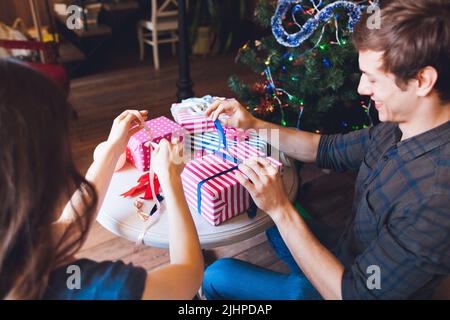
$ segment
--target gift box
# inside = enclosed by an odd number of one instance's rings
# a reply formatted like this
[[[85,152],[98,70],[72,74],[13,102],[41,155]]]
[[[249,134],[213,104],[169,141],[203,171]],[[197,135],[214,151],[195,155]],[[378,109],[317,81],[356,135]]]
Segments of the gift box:
[[[189,206],[193,208],[197,213],[202,215],[210,224],[217,225],[247,210],[250,206],[250,196],[247,190],[239,183],[235,177],[235,171],[238,169],[236,164],[223,159],[219,155],[212,154],[204,157],[195,159],[187,163],[181,175],[184,192]]]
[[[257,134],[256,130],[242,130],[230,127],[224,127],[224,130],[228,146],[234,146],[243,142],[248,145],[261,152],[259,156],[264,155],[271,156],[271,149],[270,145],[260,137]],[[210,154],[221,147],[221,140],[217,131],[200,134],[195,134],[190,136],[190,145],[192,150],[196,151],[195,154]],[[199,151],[206,151],[204,152],[197,152]]]
[[[171,108],[171,112],[173,117],[176,122],[182,126],[185,130],[191,134],[199,134],[215,130],[214,122],[206,117],[204,113],[214,100],[211,96],[205,96],[201,98],[193,98],[185,99],[180,103],[176,103],[172,104]]]
[[[207,132],[215,130],[213,121],[207,118],[203,115],[193,114],[186,110],[181,110],[173,115],[176,122],[180,124],[183,128],[191,134],[195,134]]]
[[[139,131],[131,137],[128,143],[126,153],[126,157],[128,161],[141,171],[148,171],[150,166],[151,148],[149,142],[151,141],[157,143],[164,138],[170,141],[174,138],[177,138],[182,141],[186,132],[181,126],[165,117],[163,116],[147,121],[146,124],[150,131],[150,132],[145,129]]]
[[[227,153],[232,157],[237,158],[240,163],[250,158],[261,157],[265,158],[270,164],[279,169],[282,167],[282,163],[279,161],[267,155],[263,152],[252,147],[245,141],[232,145],[228,146],[227,152],[224,149],[220,150],[224,153]]]
[[[218,225],[241,213],[245,212],[250,207],[251,201],[248,191],[239,183],[235,177],[235,173],[237,169],[238,163],[246,159],[260,155],[259,151],[245,144],[238,144],[235,146],[229,146],[227,150],[223,149],[216,153],[210,154],[193,160],[187,163],[181,175],[185,195],[188,203],[197,213],[202,215],[211,225]],[[265,157],[275,167],[280,168],[282,164],[276,160],[270,157]]]

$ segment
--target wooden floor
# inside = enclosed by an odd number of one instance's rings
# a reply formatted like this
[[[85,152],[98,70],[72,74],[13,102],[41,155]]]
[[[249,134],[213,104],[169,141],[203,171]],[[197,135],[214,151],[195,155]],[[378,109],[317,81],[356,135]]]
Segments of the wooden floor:
[[[170,104],[176,101],[176,83],[178,76],[178,68],[174,58],[166,58],[162,63],[162,69],[157,73],[148,64],[124,70],[76,79],[72,83],[70,100],[80,117],[74,124],[74,137],[73,152],[80,170],[85,173],[91,162],[93,150],[97,144],[106,139],[113,119],[126,108],[148,109],[151,117],[169,114]],[[349,212],[353,191],[354,177],[350,174],[326,174],[312,165],[305,165],[301,170],[302,187],[299,195],[302,204],[311,215],[333,227],[341,228],[343,224],[342,216]],[[133,253],[133,243],[115,236],[95,223],[87,241],[78,256],[99,261],[120,259],[141,266],[149,270],[169,262],[168,250],[149,247],[144,248],[137,253]],[[200,96],[207,94],[222,96],[233,96],[227,86],[227,78],[233,73],[249,81],[255,78],[254,74],[241,65],[234,64],[232,55],[209,58],[193,58],[191,69],[195,95]],[[287,272],[287,268],[275,255],[268,242],[264,233],[237,244],[218,248],[204,252],[207,264],[220,257],[234,257],[281,272]]]

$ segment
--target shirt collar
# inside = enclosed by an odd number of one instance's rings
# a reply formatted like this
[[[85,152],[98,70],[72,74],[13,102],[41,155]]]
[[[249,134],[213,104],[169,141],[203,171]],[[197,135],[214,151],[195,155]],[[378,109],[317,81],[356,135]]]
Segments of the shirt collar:
[[[397,142],[397,146],[398,152],[401,157],[406,160],[411,160],[420,156],[434,149],[450,142],[450,121],[449,121],[441,125],[430,130],[410,138],[403,141],[400,141],[402,133],[398,126],[395,127],[395,131],[394,135]]]

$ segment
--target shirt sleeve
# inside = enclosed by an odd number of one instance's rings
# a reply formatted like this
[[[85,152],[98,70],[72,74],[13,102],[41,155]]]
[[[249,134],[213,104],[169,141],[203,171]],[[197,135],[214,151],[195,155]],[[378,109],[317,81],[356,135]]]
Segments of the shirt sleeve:
[[[391,221],[383,228],[376,240],[372,242],[366,250],[356,258],[355,262],[349,268],[345,269],[342,280],[342,299],[407,299],[415,294],[435,280],[446,275],[450,274],[450,214],[448,210],[449,200],[449,195],[434,195],[408,206],[398,218]],[[376,268],[379,272],[379,283],[376,283]]]
[[[145,285],[147,273],[145,269],[128,264],[121,261],[111,261],[97,262],[86,259],[81,259],[67,266],[57,269],[50,275],[48,288],[43,299],[62,300],[141,300]],[[74,266],[79,272],[80,279],[79,286],[70,286],[67,284],[76,280],[68,278],[75,275],[67,270],[75,271]]]
[[[340,172],[347,170],[358,170],[367,151],[373,135],[374,126],[369,128],[363,129],[344,134],[326,135],[322,135],[320,139],[319,146],[316,159],[316,163],[319,168],[330,169]]]

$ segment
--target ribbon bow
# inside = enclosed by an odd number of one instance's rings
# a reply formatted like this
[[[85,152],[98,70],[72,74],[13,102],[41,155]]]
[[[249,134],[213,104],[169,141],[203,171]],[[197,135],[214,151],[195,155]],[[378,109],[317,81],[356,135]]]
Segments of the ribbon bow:
[[[173,108],[179,110],[183,109],[187,111],[188,113],[198,115],[204,115],[204,113],[214,100],[213,96],[207,95],[200,98],[190,98],[182,100],[181,103],[176,104]]]
[[[138,180],[138,184],[127,191],[121,194],[120,196],[125,197],[134,197],[140,194],[145,191],[145,192],[144,196],[140,198],[142,199],[149,200],[153,200],[152,187],[150,183],[150,176],[148,173],[144,173]],[[154,182],[153,187],[155,194],[158,194],[160,190],[160,186],[159,181],[157,176],[155,174],[154,178]]]
[[[248,135],[249,130],[240,130],[236,128],[232,127],[226,129],[226,138],[240,142],[245,140],[249,140],[250,138],[249,133]]]

